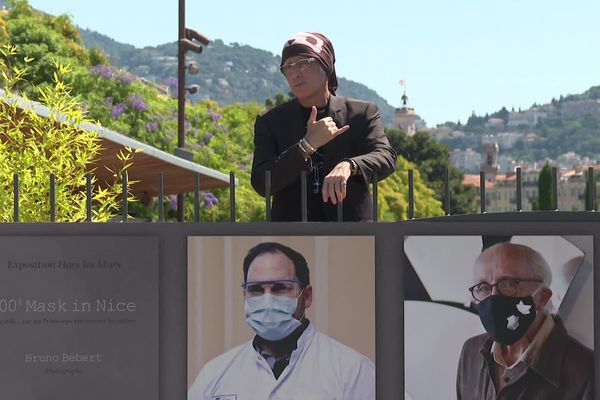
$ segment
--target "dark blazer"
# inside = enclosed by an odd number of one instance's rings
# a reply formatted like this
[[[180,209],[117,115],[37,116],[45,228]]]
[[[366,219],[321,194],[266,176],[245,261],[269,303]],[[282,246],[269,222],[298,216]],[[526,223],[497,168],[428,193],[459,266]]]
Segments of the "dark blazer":
[[[348,124],[351,128],[317,150],[323,157],[325,176],[344,158],[352,158],[357,164],[359,172],[348,180],[347,196],[343,203],[343,213],[344,221],[367,221],[373,218],[372,202],[368,184],[376,172],[379,180],[384,179],[395,170],[396,154],[385,135],[378,108],[375,104],[343,97],[330,96],[328,115],[335,121],[338,127]],[[273,221],[301,221],[301,170],[310,170],[310,163],[304,159],[298,143],[305,135],[307,122],[304,118],[300,104],[295,98],[266,112],[256,118],[254,142],[255,146],[251,178],[252,187],[261,195],[265,196],[265,171],[271,170],[271,192],[273,196],[271,215]],[[326,221],[337,221],[337,207],[329,202],[324,204],[320,201]],[[313,201],[309,194],[309,201]]]

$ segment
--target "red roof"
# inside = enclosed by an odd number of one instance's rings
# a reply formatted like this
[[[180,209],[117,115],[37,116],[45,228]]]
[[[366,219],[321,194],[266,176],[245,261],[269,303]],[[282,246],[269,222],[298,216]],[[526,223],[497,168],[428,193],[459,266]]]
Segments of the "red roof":
[[[473,174],[464,174],[463,184],[468,185],[474,186],[478,188],[480,187],[480,176],[478,173],[477,175]],[[494,183],[490,182],[486,180],[485,184],[485,188],[487,189],[491,189],[495,187]]]

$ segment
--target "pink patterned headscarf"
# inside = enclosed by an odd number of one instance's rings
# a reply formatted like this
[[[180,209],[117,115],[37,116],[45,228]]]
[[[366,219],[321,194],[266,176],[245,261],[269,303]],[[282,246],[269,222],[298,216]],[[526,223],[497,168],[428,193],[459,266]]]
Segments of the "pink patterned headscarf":
[[[335,69],[335,55],[332,43],[328,38],[321,34],[316,32],[297,32],[288,39],[285,44],[282,51],[282,57],[281,66],[287,58],[295,56],[301,56],[314,57],[322,66],[328,77],[328,87],[330,92],[335,95],[338,85]]]

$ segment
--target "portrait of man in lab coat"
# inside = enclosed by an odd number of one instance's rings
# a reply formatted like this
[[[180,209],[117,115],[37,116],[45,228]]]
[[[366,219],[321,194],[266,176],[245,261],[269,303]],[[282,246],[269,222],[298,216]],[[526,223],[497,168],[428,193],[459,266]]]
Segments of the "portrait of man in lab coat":
[[[374,239],[370,237],[311,237],[241,238],[191,238],[188,242],[189,265],[188,284],[188,399],[221,399],[375,399],[374,336]],[[221,254],[226,268],[215,268]],[[238,277],[237,285],[227,285],[234,277]],[[224,329],[214,329],[214,324]],[[214,354],[220,348],[225,351]]]

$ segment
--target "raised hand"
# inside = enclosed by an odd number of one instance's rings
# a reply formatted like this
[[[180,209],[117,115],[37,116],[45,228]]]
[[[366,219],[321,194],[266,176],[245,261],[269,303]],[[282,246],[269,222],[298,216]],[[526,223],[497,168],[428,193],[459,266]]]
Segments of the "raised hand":
[[[313,105],[307,125],[307,132],[305,136],[306,141],[315,149],[317,149],[326,144],[341,134],[347,131],[350,127],[349,125],[345,125],[339,129],[331,117],[326,117],[316,121],[317,113],[317,108]]]

